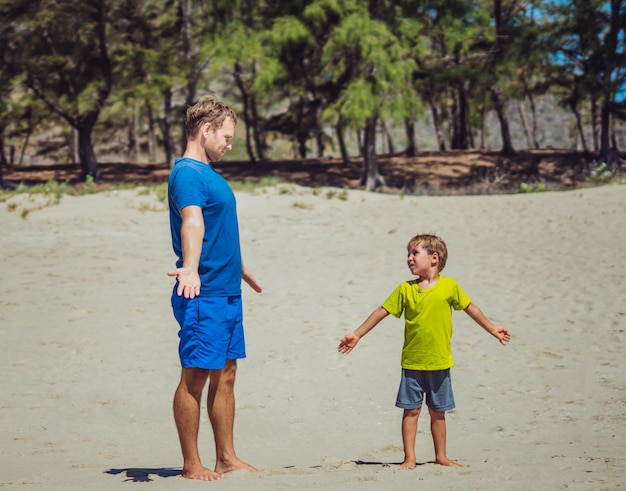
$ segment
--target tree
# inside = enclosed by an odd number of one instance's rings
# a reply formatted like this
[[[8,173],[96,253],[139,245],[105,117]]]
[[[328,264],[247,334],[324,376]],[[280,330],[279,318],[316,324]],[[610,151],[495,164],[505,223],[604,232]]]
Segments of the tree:
[[[156,131],[160,130],[166,162],[172,165],[176,151],[173,133],[175,109],[173,105],[174,94],[186,85],[185,75],[181,74],[178,61],[181,53],[180,20],[180,11],[176,0],[161,1],[157,0],[136,0],[124,2],[117,25],[120,35],[120,47],[115,61],[117,66],[114,89],[112,96],[117,107],[111,116],[119,119],[123,114],[131,122],[129,134],[129,150],[133,143],[137,145],[140,131],[138,117],[143,114],[148,122],[148,145],[151,159],[154,153],[156,145]]]
[[[422,37],[429,42],[418,62],[424,76],[415,82],[425,101],[429,104],[440,150],[445,150],[446,145],[442,127],[444,118],[449,118],[450,136],[450,148],[455,149],[469,149],[471,140],[470,107],[471,88],[475,85],[482,68],[480,63],[486,58],[484,37],[488,20],[483,9],[474,1],[445,0],[423,2],[423,10],[420,14]]]
[[[5,48],[0,51],[0,188],[9,187],[9,184],[4,181],[3,176],[3,169],[8,165],[8,161],[5,150],[5,138],[6,130],[11,121],[10,100],[14,85],[13,81],[19,72],[15,68],[16,61],[11,55],[14,51],[11,45],[12,39],[15,34],[14,27],[11,23],[6,22],[7,17],[8,4],[4,0],[0,4],[0,38],[0,42]]]
[[[520,33],[519,24],[524,12],[525,2],[521,0],[492,0],[492,17],[494,29],[494,36],[491,50],[493,54],[487,66],[487,78],[491,78],[488,88],[495,111],[499,121],[502,144],[501,153],[507,157],[516,153],[512,143],[511,133],[508,118],[506,112],[507,100],[510,96],[515,94],[516,86],[516,76],[518,67],[516,55],[521,52],[517,49],[519,45],[515,42]]]
[[[111,55],[111,46],[114,42],[115,33],[112,23],[114,16],[114,1],[96,0],[85,1],[69,0],[17,0],[9,13],[11,22],[20,27],[16,31],[16,50],[22,62],[25,75],[25,85],[55,113],[69,123],[78,133],[78,152],[84,175],[98,178],[97,161],[92,142],[92,132],[113,85],[113,69]]]
[[[552,68],[555,75],[552,79],[553,83],[562,88],[562,104],[571,106],[579,120],[578,106],[585,98],[590,103],[594,141],[594,146],[600,161],[612,164],[616,163],[612,150],[611,137],[611,118],[624,118],[626,108],[623,101],[617,101],[617,94],[624,89],[626,82],[626,55],[625,48],[626,22],[626,3],[622,0],[575,0],[567,3],[551,2],[547,5],[547,10],[553,21],[550,38],[552,50],[554,54]]]
[[[331,33],[324,48],[323,61],[329,64],[329,69],[335,83],[342,82],[343,89],[337,101],[329,107],[326,112],[337,111],[341,119],[348,125],[354,128],[362,128],[364,133],[363,156],[363,170],[360,184],[367,190],[372,190],[385,183],[384,178],[380,175],[376,159],[375,140],[377,121],[391,114],[403,114],[403,96],[410,87],[411,76],[414,70],[414,65],[405,49],[385,23],[376,19],[379,5],[373,1],[369,6],[369,10],[360,5],[352,5],[350,9]]]

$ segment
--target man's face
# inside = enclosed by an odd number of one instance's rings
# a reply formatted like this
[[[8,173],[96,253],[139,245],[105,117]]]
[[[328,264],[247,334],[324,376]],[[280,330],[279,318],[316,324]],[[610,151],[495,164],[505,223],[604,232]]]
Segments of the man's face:
[[[214,129],[210,124],[204,125],[202,135],[204,139],[203,142],[203,147],[209,162],[216,162],[221,160],[226,152],[227,151],[232,149],[232,140],[234,136],[235,126],[234,122],[229,118],[227,118],[219,129]]]

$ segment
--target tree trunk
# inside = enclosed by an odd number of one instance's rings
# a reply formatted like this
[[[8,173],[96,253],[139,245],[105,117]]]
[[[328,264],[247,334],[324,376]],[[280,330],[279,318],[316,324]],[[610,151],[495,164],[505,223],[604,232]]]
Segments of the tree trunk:
[[[522,127],[527,143],[527,148],[532,148],[531,136],[528,129],[527,121],[526,116],[523,109],[522,102],[518,101],[517,105]]]
[[[317,154],[317,158],[323,158],[325,153],[324,134],[321,122],[321,117],[322,109],[321,104],[316,104],[315,113],[316,134]]]
[[[609,106],[610,102],[608,99],[604,99],[602,104],[601,111],[601,133],[600,162],[606,162],[612,170],[613,162],[610,141],[610,110]]]
[[[511,156],[515,154],[515,151],[513,147],[511,137],[509,125],[504,109],[504,105],[501,100],[498,94],[495,90],[491,91],[493,101],[500,125],[502,144],[501,154],[505,156]]]
[[[146,99],[145,103],[148,120],[148,157],[150,162],[153,163],[156,161],[156,151],[157,145],[156,141],[155,126],[156,126],[155,121],[154,112],[150,103]]]
[[[363,169],[360,185],[364,186],[366,191],[373,191],[379,185],[385,186],[385,182],[379,171],[376,156],[375,146],[377,118],[375,117],[367,119],[364,130]]]
[[[336,124],[335,128],[339,147],[341,156],[344,166],[349,166],[350,162],[349,154],[348,154],[343,133],[343,123],[341,118],[339,118]]]
[[[129,161],[134,161],[137,157],[136,149],[137,149],[135,128],[135,118],[133,114],[133,117],[127,119],[127,137],[128,141],[127,146],[127,157]]]
[[[468,149],[467,114],[467,98],[466,98],[464,82],[460,82],[456,91],[455,92],[455,100],[452,115],[452,128],[451,149],[465,150]]]
[[[0,128],[0,188],[4,188],[3,169],[7,167],[8,163],[5,152],[4,141],[4,128]]]
[[[415,124],[414,120],[409,118],[405,118],[405,131],[407,139],[407,145],[405,149],[406,156],[413,157],[417,154],[417,146],[415,134]]]
[[[584,151],[588,153],[588,147],[586,142],[582,120],[580,113],[576,104],[572,102],[570,107],[575,116],[579,135],[582,146]]]
[[[602,86],[601,103],[602,101],[601,114],[601,146],[600,150],[601,160],[607,163],[611,171],[615,173],[619,164],[617,156],[613,154],[611,142],[611,120],[612,114],[611,107],[615,99],[617,89],[613,80],[619,76],[620,72],[623,72],[623,60],[619,63],[620,56],[623,52],[624,22],[623,6],[624,0],[610,0],[610,27],[604,38],[604,57],[606,66]],[[617,47],[621,44],[621,52]]]
[[[533,145],[535,149],[539,149],[539,144],[537,138],[537,130],[538,130],[536,106],[532,92],[528,93],[528,97],[531,109],[532,125],[531,134]]]
[[[611,126],[610,130],[611,140],[611,150],[617,154],[619,153],[616,131],[616,126],[615,117],[611,117]]]
[[[395,152],[395,148],[393,142],[392,137],[387,126],[385,122],[381,120],[381,125],[383,133],[384,136],[387,144],[387,153],[390,154],[394,154]]]
[[[261,129],[260,129],[256,99],[253,94],[250,98],[250,105],[252,120],[252,129],[256,152],[259,161],[263,162],[265,159],[264,152],[265,148],[265,144],[261,134]]]
[[[24,156],[27,148],[28,148],[29,140],[34,128],[32,124],[30,123],[29,123],[27,132],[24,139],[23,143],[20,149],[20,155],[18,161],[18,165],[22,165],[23,163]]]
[[[444,140],[441,124],[437,107],[432,99],[429,102],[429,103],[433,120],[433,124],[435,131],[438,144],[439,151],[446,151],[445,138]]]
[[[289,94],[290,104],[289,113],[291,116],[291,136],[293,151],[293,159],[296,160],[305,158],[306,154],[305,142],[302,142],[299,133],[299,116],[297,110],[296,100],[294,97],[292,100],[291,90]]]
[[[173,115],[172,102],[173,93],[171,88],[167,88],[162,91],[163,99],[163,117],[161,127],[163,138],[166,163],[172,168],[174,165],[174,149],[175,145],[172,133],[172,119]]]
[[[77,165],[80,161],[80,159],[78,151],[79,147],[78,141],[78,132],[76,128],[72,127],[72,138],[71,155],[72,163]]]
[[[234,66],[234,70],[233,75],[237,86],[241,95],[243,107],[243,116],[245,127],[245,133],[246,149],[251,163],[256,161],[256,160],[252,146],[252,138],[251,134],[252,124],[250,120],[250,110],[249,103],[250,97],[247,91],[241,75],[241,65],[237,62]]]
[[[481,124],[480,137],[480,149],[486,149],[487,145],[487,109],[485,101],[483,100],[480,111]]]
[[[598,120],[598,113],[597,94],[591,94],[591,114],[592,134],[594,149],[595,152],[598,152],[600,148],[600,134]]]
[[[76,127],[78,134],[78,151],[84,179],[90,177],[97,181],[99,175],[97,167],[97,161],[91,140],[91,136],[93,128],[93,123],[88,122],[84,122]]]

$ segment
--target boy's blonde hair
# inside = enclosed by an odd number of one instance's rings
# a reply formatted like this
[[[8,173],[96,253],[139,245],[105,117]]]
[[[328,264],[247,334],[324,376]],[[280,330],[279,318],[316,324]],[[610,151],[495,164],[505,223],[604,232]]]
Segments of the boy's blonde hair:
[[[185,131],[188,138],[193,137],[201,126],[206,123],[210,123],[214,129],[219,129],[227,118],[231,119],[236,126],[238,119],[236,114],[230,107],[219,101],[217,97],[209,95],[201,98],[195,103],[187,108],[185,120]]]
[[[438,271],[441,272],[446,265],[448,254],[446,243],[440,237],[430,234],[419,234],[411,238],[407,246],[408,249],[419,244],[430,254],[437,253],[439,259],[438,266]]]

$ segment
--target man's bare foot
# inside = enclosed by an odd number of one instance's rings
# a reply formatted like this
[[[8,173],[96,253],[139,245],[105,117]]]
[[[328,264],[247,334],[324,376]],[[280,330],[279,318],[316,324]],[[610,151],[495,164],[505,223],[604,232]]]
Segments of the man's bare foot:
[[[405,460],[402,464],[401,462],[400,467],[402,469],[410,470],[415,469],[417,465],[415,460],[413,459],[409,460]]]
[[[188,469],[183,468],[182,477],[189,479],[208,481],[212,481],[221,479],[225,476],[221,473],[215,472],[201,465]]]
[[[261,472],[261,470],[254,467],[238,459],[228,462],[218,462],[215,468],[215,472],[222,475],[226,473],[238,470],[244,470],[250,472]]]
[[[458,467],[460,468],[465,467],[463,465],[451,460],[447,458],[442,458],[444,459],[436,459],[435,463],[443,466],[447,466]]]

